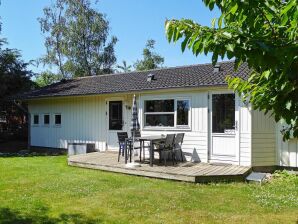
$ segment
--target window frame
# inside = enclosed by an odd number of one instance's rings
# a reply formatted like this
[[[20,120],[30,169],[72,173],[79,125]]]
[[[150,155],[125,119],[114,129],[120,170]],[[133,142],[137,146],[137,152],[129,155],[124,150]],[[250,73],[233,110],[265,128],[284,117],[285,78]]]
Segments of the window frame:
[[[49,113],[45,113],[44,115],[43,113],[43,125],[45,126],[49,126],[51,123],[51,117]],[[49,123],[46,124],[45,121],[45,116],[49,116]]]
[[[40,124],[40,118],[39,114],[33,114],[32,119],[32,126],[39,126]],[[38,118],[38,123],[35,123],[35,116],[39,117]]]
[[[54,116],[54,126],[57,127],[61,127],[62,123],[62,114],[60,113],[55,113]],[[59,115],[60,115],[60,124],[57,124],[56,121],[56,116]]]
[[[142,119],[143,123],[142,128],[145,130],[181,130],[190,131],[191,129],[191,108],[192,110],[191,103],[191,97],[186,96],[176,97],[171,97],[153,98],[147,97],[142,100],[143,105],[142,106]],[[161,114],[165,115],[166,114],[173,114],[174,116],[174,126],[146,126],[146,115],[149,115],[147,114],[152,114],[156,115]],[[159,100],[174,100],[174,111],[172,112],[145,112],[146,108],[146,101],[157,101]],[[186,99],[189,103],[188,120],[188,125],[177,125],[177,101],[181,101]]]

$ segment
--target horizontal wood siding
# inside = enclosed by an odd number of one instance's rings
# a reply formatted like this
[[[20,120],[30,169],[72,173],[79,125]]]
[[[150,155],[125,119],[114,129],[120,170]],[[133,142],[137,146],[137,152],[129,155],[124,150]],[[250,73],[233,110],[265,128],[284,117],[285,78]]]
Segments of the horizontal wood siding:
[[[252,166],[271,166],[276,165],[276,155],[277,157],[276,148],[276,138],[275,129],[276,124],[273,118],[267,115],[260,111],[254,110],[252,113]]]

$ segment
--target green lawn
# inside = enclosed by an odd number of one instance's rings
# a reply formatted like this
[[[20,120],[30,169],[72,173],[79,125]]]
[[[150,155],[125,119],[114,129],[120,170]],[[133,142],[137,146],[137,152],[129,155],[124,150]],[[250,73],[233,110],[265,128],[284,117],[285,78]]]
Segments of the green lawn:
[[[65,156],[49,157],[42,157],[0,158],[0,223],[111,223],[240,223],[296,223],[298,219],[298,177],[281,174],[270,183],[261,186],[256,184],[234,183],[208,184],[195,184],[153,179],[111,173],[71,167],[67,166]]]

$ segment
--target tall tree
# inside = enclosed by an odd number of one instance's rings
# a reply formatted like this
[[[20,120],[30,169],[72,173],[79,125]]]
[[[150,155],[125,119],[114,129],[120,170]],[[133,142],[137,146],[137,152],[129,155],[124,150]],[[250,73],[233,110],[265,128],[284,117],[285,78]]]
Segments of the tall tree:
[[[72,77],[96,75],[113,72],[112,67],[115,63],[116,59],[114,51],[114,47],[117,41],[116,37],[111,37],[110,41],[108,40],[109,32],[109,22],[106,20],[104,15],[92,8],[89,0],[56,0],[55,4],[44,9],[44,17],[38,19],[40,23],[42,32],[46,35],[45,44],[48,53],[42,58],[42,63],[57,66],[63,77]]]
[[[127,65],[127,63],[124,59],[122,62],[122,65],[117,65],[116,67],[118,70],[118,72],[123,73],[131,72],[132,71],[132,67],[131,65]]]
[[[204,26],[188,19],[174,20],[166,21],[166,31],[168,40],[176,42],[182,38],[181,47],[183,52],[188,47],[196,55],[203,53],[212,53],[212,61],[214,65],[217,61],[219,57],[223,58],[226,56],[230,59],[235,58],[235,69],[237,69],[241,63],[247,62],[252,71],[249,79],[245,80],[238,78],[228,78],[229,86],[239,93],[253,105],[254,109],[258,109],[272,114],[277,122],[281,120],[287,124],[282,131],[284,139],[289,139],[291,136],[298,137],[298,7],[297,0],[264,0],[260,1],[250,0],[245,1],[239,0],[202,0],[212,11],[215,5],[220,10],[221,14],[219,18],[213,19],[211,27]]]
[[[139,71],[141,71],[159,68],[162,67],[162,66],[164,62],[164,57],[161,56],[155,52],[154,53],[155,46],[154,48],[155,42],[156,41],[151,39],[149,40],[148,40],[144,49],[143,50],[143,59],[141,60],[136,61],[136,62],[134,65],[135,69]]]
[[[52,84],[61,80],[62,79],[62,75],[60,74],[56,74],[50,71],[44,71],[37,75],[36,74],[36,79],[35,81],[38,87],[43,87]]]

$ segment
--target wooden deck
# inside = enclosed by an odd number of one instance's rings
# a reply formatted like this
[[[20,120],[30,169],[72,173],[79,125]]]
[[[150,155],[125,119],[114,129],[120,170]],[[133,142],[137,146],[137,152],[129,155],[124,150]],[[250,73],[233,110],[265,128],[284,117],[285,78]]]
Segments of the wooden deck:
[[[243,181],[247,175],[251,172],[251,168],[249,167],[238,166],[226,164],[216,164],[200,163],[182,162],[173,166],[170,161],[168,166],[166,166],[157,162],[159,161],[154,161],[154,166],[150,167],[148,163],[142,163],[141,167],[133,168],[129,168],[125,167],[124,160],[123,158],[118,164],[117,159],[117,154],[110,152],[95,152],[86,154],[70,156],[68,159],[68,165],[73,166],[100,170],[133,175],[156,178],[167,179],[190,182],[202,182],[225,181]]]

